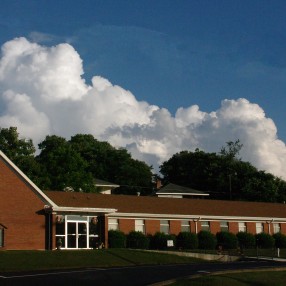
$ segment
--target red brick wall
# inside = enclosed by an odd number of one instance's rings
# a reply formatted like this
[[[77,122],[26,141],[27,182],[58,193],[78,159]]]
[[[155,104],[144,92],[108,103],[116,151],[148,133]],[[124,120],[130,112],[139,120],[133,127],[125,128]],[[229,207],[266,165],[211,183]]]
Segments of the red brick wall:
[[[220,224],[220,222],[216,221],[211,221],[210,224],[210,229],[211,233],[216,234],[216,233],[221,231]]]
[[[236,234],[237,234],[239,230],[238,229],[238,222],[229,222],[229,232]]]
[[[190,230],[192,233],[196,233],[195,221],[194,223],[194,221],[190,221]]]
[[[256,234],[256,223],[254,222],[247,222],[246,224],[247,232],[252,234]]]
[[[280,223],[281,231],[282,234],[286,234],[286,223]]]
[[[173,234],[178,235],[181,231],[181,221],[179,220],[171,220],[170,223],[170,234]]]
[[[135,220],[133,219],[119,219],[119,230],[125,233],[126,234],[127,234],[131,231],[134,231],[135,229]]]
[[[0,222],[8,228],[5,231],[5,249],[45,249],[45,216],[43,212],[44,204],[38,196],[32,191],[31,187],[24,182],[20,176],[16,173],[0,158],[0,206]]]
[[[150,234],[153,235],[157,232],[160,231],[160,220],[145,220],[145,224],[146,234]]]
[[[263,224],[263,229],[264,233],[269,233],[269,225],[266,223]]]

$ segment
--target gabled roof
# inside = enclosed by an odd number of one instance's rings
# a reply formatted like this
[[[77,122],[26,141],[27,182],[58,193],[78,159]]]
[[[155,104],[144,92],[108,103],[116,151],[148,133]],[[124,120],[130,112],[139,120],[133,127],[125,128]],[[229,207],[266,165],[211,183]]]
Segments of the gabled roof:
[[[18,176],[30,186],[32,191],[46,204],[53,206],[55,205],[53,201],[47,196],[30,180],[14,163],[0,150],[0,159],[2,159],[14,172],[18,174]]]
[[[74,193],[54,192],[50,191],[44,193],[59,206],[63,207],[84,208],[99,208],[114,209],[118,211],[112,214],[114,216],[158,217],[189,218],[198,218],[202,219],[211,218],[221,218],[225,217],[238,220],[241,218],[250,220],[253,219],[263,220],[278,219],[285,221],[286,217],[286,204],[250,202],[209,200],[165,198],[144,196],[112,195],[108,195],[84,193]]]
[[[102,180],[96,178],[95,181],[96,186],[99,187],[103,187],[116,188],[121,186],[110,182],[109,182]]]
[[[7,229],[7,227],[1,223],[0,224],[0,228],[1,228],[4,229],[2,228]]]
[[[156,194],[165,195],[190,195],[205,196],[209,196],[209,194],[194,189],[181,186],[174,184],[170,183],[168,184],[157,191]]]

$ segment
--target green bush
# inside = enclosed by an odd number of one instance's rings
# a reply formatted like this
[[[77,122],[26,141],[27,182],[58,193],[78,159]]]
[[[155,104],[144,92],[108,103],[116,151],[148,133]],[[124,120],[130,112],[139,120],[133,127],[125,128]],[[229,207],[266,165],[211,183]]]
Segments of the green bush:
[[[154,249],[158,249],[162,250],[167,248],[167,235],[164,233],[160,232],[156,232],[153,236],[150,237],[150,248]]]
[[[127,246],[128,248],[141,249],[148,249],[149,247],[149,238],[142,233],[143,232],[136,231],[132,231],[127,235],[126,240]]]
[[[177,246],[178,248],[187,249],[197,249],[198,247],[198,238],[196,234],[195,233],[187,232],[180,232],[177,237]]]
[[[270,234],[264,233],[258,233],[260,234],[256,234],[256,245],[260,248],[266,249],[267,248],[273,248],[275,244],[275,240]]]
[[[198,243],[199,249],[215,249],[217,243],[215,235],[214,235],[208,231],[200,231],[198,234]]]
[[[174,248],[176,244],[176,236],[174,235],[166,234],[161,232],[157,232],[152,236],[150,236],[150,248],[153,249],[166,250],[164,249],[171,248],[167,246],[167,241],[169,240],[173,240],[174,244]]]
[[[273,237],[275,240],[275,247],[278,248],[286,248],[286,235],[284,235],[280,233],[277,233],[273,235]]]
[[[256,244],[255,236],[253,234],[245,232],[240,232],[235,236],[237,236],[239,247],[242,249],[250,249],[255,248]]]
[[[217,246],[220,247],[221,245],[222,249],[236,249],[238,244],[238,240],[235,234],[228,232],[219,232],[216,234],[217,242]]]
[[[109,248],[125,248],[126,246],[126,235],[122,232],[118,230],[109,230],[108,233],[108,242]]]

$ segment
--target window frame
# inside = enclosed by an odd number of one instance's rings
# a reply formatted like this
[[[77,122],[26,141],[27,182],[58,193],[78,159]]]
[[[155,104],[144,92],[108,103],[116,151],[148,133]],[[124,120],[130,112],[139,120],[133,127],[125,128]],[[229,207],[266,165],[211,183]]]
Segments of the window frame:
[[[6,227],[2,224],[0,222],[0,248],[6,247],[5,246],[5,229],[7,229],[7,227]]]
[[[229,223],[226,221],[220,221],[220,228],[221,232],[229,232]]]
[[[273,232],[274,234],[282,232],[281,231],[281,227],[280,223],[273,223]]]
[[[247,227],[246,222],[238,222],[238,231],[241,232],[247,232]]]
[[[167,234],[170,234],[170,221],[168,220],[160,220],[160,232]]]
[[[108,231],[111,230],[119,230],[119,219],[115,218],[108,218]]]
[[[135,219],[135,231],[142,232],[144,235],[145,233],[145,220],[143,219]]]
[[[182,220],[181,223],[181,232],[189,232],[191,231],[190,226],[190,221],[188,220]]]
[[[201,230],[204,231],[210,231],[210,221],[201,221]]]
[[[256,222],[256,234],[259,234],[264,232],[263,223],[261,222]]]

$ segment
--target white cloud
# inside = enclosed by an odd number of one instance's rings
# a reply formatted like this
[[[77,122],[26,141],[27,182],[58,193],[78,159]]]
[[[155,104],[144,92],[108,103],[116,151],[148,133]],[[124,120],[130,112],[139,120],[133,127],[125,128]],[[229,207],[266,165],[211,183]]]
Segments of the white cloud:
[[[258,168],[271,172],[286,179],[286,175],[283,169],[286,163],[286,148],[284,143],[277,138],[277,130],[273,121],[265,116],[264,112],[260,106],[242,98],[235,100],[224,100],[219,109],[210,113],[201,111],[197,105],[184,108],[179,108],[174,116],[167,110],[136,99],[132,93],[100,76],[93,76],[91,85],[87,85],[82,77],[83,73],[82,61],[79,55],[71,45],[65,44],[49,47],[33,43],[24,38],[17,38],[2,45],[2,55],[0,61],[0,127],[17,126],[21,135],[33,139],[35,143],[39,143],[47,134],[55,134],[69,138],[78,133],[90,133],[100,140],[108,140],[112,145],[126,147],[135,157],[156,167],[175,153],[184,150],[193,150],[199,148],[208,152],[218,152],[227,141],[240,139],[244,146],[241,153],[242,159],[250,162]]]

